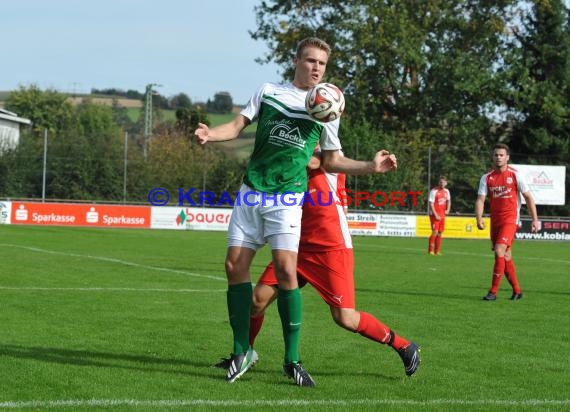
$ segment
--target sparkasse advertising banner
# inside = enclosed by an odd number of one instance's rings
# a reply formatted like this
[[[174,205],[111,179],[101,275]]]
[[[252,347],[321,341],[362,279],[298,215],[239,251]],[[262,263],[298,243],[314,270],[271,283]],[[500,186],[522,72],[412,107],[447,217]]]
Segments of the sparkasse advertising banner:
[[[83,204],[43,203],[21,202],[12,202],[11,219],[11,224],[81,226],[139,228],[150,228],[150,207],[142,206],[105,205]]]
[[[523,165],[512,164],[511,166],[518,171],[529,188],[537,205],[565,205],[565,186],[566,166]]]

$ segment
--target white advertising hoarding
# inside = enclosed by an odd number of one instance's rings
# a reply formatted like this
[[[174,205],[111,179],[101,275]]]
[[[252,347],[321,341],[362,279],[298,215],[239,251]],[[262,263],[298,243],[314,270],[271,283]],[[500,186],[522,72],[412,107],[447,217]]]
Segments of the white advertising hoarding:
[[[530,189],[536,204],[541,205],[565,205],[565,186],[566,166],[525,165],[513,164],[511,166],[518,171]]]
[[[11,209],[12,203],[9,201],[0,201],[0,224],[10,224],[11,222]]]
[[[353,235],[376,236],[377,232],[377,215],[364,213],[347,213],[347,220],[350,234]]]
[[[158,229],[196,230],[227,231],[232,209],[212,208],[176,207],[152,207],[151,212],[151,229]]]
[[[416,234],[416,219],[415,215],[401,215],[381,214],[379,217],[377,235],[382,236],[414,237]]]

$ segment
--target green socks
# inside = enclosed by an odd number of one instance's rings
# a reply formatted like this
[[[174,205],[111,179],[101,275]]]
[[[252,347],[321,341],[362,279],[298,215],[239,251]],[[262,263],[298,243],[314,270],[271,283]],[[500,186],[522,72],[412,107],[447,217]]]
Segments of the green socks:
[[[299,354],[300,334],[302,315],[302,296],[299,288],[291,290],[278,289],[278,309],[282,324],[283,334],[285,345],[285,356],[284,363],[299,362]]]
[[[253,288],[251,282],[232,285],[228,285],[227,298],[227,304],[230,324],[233,331],[234,341],[233,354],[239,354],[245,352],[249,349],[249,339],[250,317],[251,304],[253,295]]]

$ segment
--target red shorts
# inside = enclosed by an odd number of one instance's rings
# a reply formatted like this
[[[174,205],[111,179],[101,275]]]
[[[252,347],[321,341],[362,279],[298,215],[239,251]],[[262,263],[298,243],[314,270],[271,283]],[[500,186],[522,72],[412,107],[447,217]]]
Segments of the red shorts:
[[[515,224],[511,224],[493,225],[491,221],[491,225],[490,232],[491,234],[492,250],[496,244],[505,244],[508,250],[511,247],[517,230],[519,226]]]
[[[327,252],[300,252],[298,255],[297,270],[299,286],[301,287],[308,283],[312,285],[330,307],[334,307],[355,309],[354,275],[353,277],[354,265],[353,249],[341,249]],[[278,284],[272,263],[270,263],[266,268],[257,283],[274,286]]]
[[[435,215],[429,215],[432,230],[438,232],[443,233],[445,228],[445,217],[442,217],[439,221],[435,219]]]

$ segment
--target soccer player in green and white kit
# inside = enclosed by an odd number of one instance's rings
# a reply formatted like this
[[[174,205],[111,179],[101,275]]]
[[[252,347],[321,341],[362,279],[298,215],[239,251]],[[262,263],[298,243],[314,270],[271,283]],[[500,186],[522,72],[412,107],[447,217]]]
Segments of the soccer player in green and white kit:
[[[252,302],[252,289],[250,269],[256,251],[266,243],[272,248],[272,259],[279,285],[277,299],[285,343],[284,372],[300,386],[315,386],[314,381],[300,363],[299,351],[300,331],[302,320],[302,300],[297,281],[296,270],[303,200],[307,185],[307,166],[317,142],[320,142],[324,166],[328,171],[353,174],[380,173],[395,169],[397,165],[395,156],[379,150],[372,161],[356,161],[340,155],[341,145],[338,135],[339,119],[329,123],[321,123],[308,116],[304,104],[307,91],[322,80],[330,53],[330,46],[319,38],[306,38],[299,43],[293,60],[295,71],[293,82],[287,84],[265,83],[256,92],[242,111],[232,121],[210,129],[206,124],[199,124],[195,134],[200,143],[235,139],[244,128],[257,118],[258,123],[254,147],[239,194],[239,200],[234,207],[228,228],[228,247],[225,265],[228,282],[227,302],[229,318],[233,333],[233,349],[226,377],[226,381],[233,382],[244,374],[257,360],[257,355],[249,345],[250,310]]]

